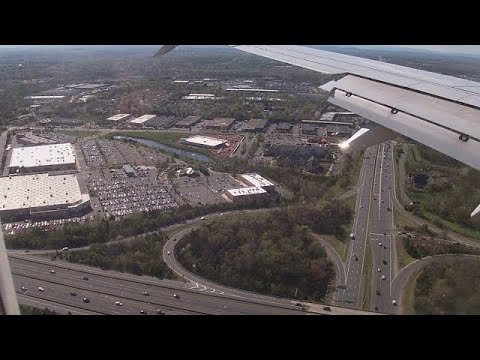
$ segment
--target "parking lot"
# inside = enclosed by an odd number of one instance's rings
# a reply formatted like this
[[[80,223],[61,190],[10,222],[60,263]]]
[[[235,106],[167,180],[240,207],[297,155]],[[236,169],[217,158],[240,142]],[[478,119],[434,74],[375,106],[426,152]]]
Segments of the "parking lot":
[[[85,140],[81,142],[81,147],[87,166],[91,168],[116,167],[126,164],[137,165],[145,165],[147,166],[160,164],[170,159],[165,155],[148,149],[143,147],[121,141],[111,140]]]
[[[173,195],[171,185],[164,181],[158,178],[158,173],[155,168],[139,167],[134,167],[136,177],[130,177],[121,169],[100,169],[89,172],[87,176],[88,179],[87,184],[91,196],[95,196],[100,202],[102,209],[98,208],[97,204],[93,205],[94,211],[102,213],[107,217],[113,216],[116,217],[127,215],[136,212],[147,212],[155,210],[167,210],[178,206],[175,195]]]
[[[241,187],[240,183],[229,175],[213,173],[207,177],[202,174],[198,177],[185,177],[177,178],[172,180],[177,193],[183,201],[193,206],[198,205],[211,204],[228,201],[222,196],[226,189],[237,188]]]

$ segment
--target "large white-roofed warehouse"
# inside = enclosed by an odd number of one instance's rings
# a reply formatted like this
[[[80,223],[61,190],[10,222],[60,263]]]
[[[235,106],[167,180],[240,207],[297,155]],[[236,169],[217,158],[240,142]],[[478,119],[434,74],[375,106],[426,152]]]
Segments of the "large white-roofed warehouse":
[[[80,188],[76,174],[59,175],[39,174],[33,175],[14,175],[4,177],[0,177],[0,216],[5,219],[10,220],[29,219],[44,219],[65,218],[75,216],[79,216],[91,210],[90,205],[90,198],[88,194],[82,194]]]
[[[63,144],[59,144],[35,146],[29,147],[15,148],[12,150],[12,154],[9,166],[9,173],[26,173],[51,171],[70,170],[76,170],[76,157],[73,145],[69,143],[65,143]]]
[[[185,144],[201,147],[204,147],[214,149],[218,148],[224,145],[228,141],[224,140],[210,137],[202,136],[192,136],[192,137],[181,139],[181,142]]]
[[[254,173],[246,173],[248,174],[243,174],[239,175],[240,180],[249,186],[262,188],[267,191],[270,192],[274,190],[275,188],[275,184],[264,178],[258,174]]]

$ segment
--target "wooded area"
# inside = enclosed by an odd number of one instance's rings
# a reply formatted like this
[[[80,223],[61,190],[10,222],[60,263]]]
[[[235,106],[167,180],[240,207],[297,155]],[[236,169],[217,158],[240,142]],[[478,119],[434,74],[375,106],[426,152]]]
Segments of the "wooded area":
[[[227,222],[213,222],[186,236],[176,249],[178,259],[187,269],[213,281],[233,287],[271,295],[315,301],[323,299],[327,292],[328,287],[334,279],[334,269],[321,244],[310,236],[310,229],[318,233],[340,235],[343,231],[342,226],[350,220],[352,214],[345,206],[338,203],[328,203],[316,208],[297,206],[288,207],[253,219],[240,219]]]
[[[83,264],[97,267],[107,270],[113,270],[131,273],[138,275],[149,275],[157,277],[161,279],[173,277],[171,271],[167,266],[162,259],[162,250],[168,238],[162,233],[153,235],[140,236],[128,241],[109,244],[93,245],[90,249],[79,251],[63,253],[59,253],[56,257],[75,263]]]
[[[442,262],[433,262],[426,265],[417,279],[415,289],[415,304],[414,306],[416,314],[431,314],[435,315],[452,314],[460,315],[465,314],[480,314],[480,261],[476,259],[454,258],[442,259]]]

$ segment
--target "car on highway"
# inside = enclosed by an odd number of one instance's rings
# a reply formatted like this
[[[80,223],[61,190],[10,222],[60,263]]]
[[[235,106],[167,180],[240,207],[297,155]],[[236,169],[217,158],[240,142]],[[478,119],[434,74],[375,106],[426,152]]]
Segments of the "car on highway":
[[[355,236],[352,232],[350,235],[350,238],[353,240],[355,240]]]
[[[179,299],[180,298],[178,294],[175,293],[173,296],[175,298]]]
[[[83,280],[84,280],[88,281],[89,279],[89,278],[85,276],[84,278],[83,276]]]
[[[84,304],[85,303],[90,303],[90,299],[86,298],[85,296],[83,299]]]
[[[41,292],[45,291],[44,290],[44,288],[42,287],[38,287],[38,290]]]
[[[29,253],[30,251],[29,250],[25,250],[25,253]]]
[[[140,310],[140,313],[144,315],[147,315],[147,311],[143,310]]]
[[[27,291],[27,289],[24,285],[23,287],[21,287],[22,292],[23,291]]]
[[[205,220],[205,217],[201,217],[201,220]]]
[[[170,255],[170,251],[167,251],[167,255]]]
[[[150,295],[147,291],[143,291],[142,295],[143,294],[145,296],[149,296]]]
[[[72,291],[71,293],[70,291],[70,295],[73,296],[77,296],[77,293]]]
[[[51,275],[52,274],[55,274],[56,273],[55,270],[51,269],[53,270],[50,270]]]
[[[392,300],[392,305],[396,306],[397,304],[395,299]]]
[[[123,303],[119,301],[117,301],[116,300],[115,305],[119,306],[123,306]]]
[[[381,295],[380,291],[378,290],[376,290],[376,295]]]
[[[161,315],[165,315],[165,311],[161,310],[162,309],[157,309],[157,314]]]
[[[331,308],[329,306],[325,306],[324,305],[323,310],[327,311],[331,311]]]
[[[64,247],[60,250],[63,251],[64,251],[64,252],[69,250],[69,247]]]
[[[379,246],[382,246],[382,244],[383,243],[379,242]]]
[[[379,268],[377,268],[377,272],[381,272],[381,269]]]
[[[382,261],[384,265],[387,265],[387,261],[385,259]]]
[[[386,278],[385,274],[384,276],[383,274],[381,277],[382,280],[385,280]]]

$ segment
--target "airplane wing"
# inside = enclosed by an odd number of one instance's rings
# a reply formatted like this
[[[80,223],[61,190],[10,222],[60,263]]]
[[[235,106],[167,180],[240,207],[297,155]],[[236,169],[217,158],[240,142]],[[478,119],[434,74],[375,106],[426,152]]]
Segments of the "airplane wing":
[[[0,314],[11,315],[19,315],[20,313],[19,307],[13,282],[12,275],[10,270],[9,263],[3,237],[3,232],[1,228],[1,221],[0,223]]]
[[[360,130],[339,147],[345,152],[352,151],[391,139],[397,132],[458,160],[480,171],[480,83],[472,81],[383,62],[316,49],[291,45],[230,45],[236,49],[322,73],[344,75],[338,80],[329,82],[319,88],[329,92],[329,102],[359,115],[378,124]],[[480,218],[480,204],[470,216]],[[164,54],[176,47],[169,45]]]

